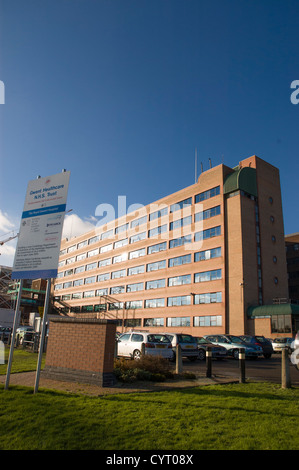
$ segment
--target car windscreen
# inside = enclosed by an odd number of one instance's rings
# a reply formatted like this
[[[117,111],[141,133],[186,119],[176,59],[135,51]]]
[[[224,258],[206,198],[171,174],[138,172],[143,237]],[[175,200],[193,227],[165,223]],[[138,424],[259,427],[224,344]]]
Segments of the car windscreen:
[[[178,337],[178,342],[181,343],[195,343],[196,341],[194,337],[190,335],[184,334],[179,334]]]
[[[234,336],[229,335],[228,338],[232,343],[244,343],[244,342],[240,337]]]
[[[165,335],[157,334],[150,334],[152,335],[148,335],[147,340],[150,343],[170,343],[170,341]]]
[[[197,343],[202,344],[212,344],[210,341],[205,338],[201,337],[197,337],[197,339],[196,337]]]

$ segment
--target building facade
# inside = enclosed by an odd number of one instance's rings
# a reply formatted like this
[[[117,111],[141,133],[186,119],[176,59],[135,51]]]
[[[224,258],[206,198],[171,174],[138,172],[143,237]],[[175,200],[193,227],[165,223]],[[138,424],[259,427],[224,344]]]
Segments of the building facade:
[[[201,173],[196,183],[192,185],[76,238],[62,240],[59,263],[58,276],[54,283],[53,292],[55,308],[69,315],[118,319],[119,332],[133,327],[156,331],[174,331],[187,332],[197,336],[214,333],[247,334],[264,334],[271,337],[271,315],[260,315],[258,307],[275,304],[275,299],[288,298],[288,287],[279,170],[256,156],[242,160],[236,168],[220,165]]]

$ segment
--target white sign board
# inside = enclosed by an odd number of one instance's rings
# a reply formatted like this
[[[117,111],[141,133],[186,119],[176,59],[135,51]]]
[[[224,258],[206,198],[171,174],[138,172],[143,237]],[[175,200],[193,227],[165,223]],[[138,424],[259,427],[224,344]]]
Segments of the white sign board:
[[[47,279],[57,277],[58,262],[66,204],[70,172],[63,172],[49,177],[40,178],[30,181],[28,185],[21,221],[17,247],[15,255],[12,275],[12,279],[36,279],[40,278]]]

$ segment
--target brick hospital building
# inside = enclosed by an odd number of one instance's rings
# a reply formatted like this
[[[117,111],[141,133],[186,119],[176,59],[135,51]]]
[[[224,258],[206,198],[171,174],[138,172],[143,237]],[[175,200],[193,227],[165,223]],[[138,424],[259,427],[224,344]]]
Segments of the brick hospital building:
[[[256,156],[252,156],[241,161],[235,168],[219,165],[201,173],[196,183],[149,205],[78,237],[62,240],[58,274],[54,284],[54,305],[57,310],[76,316],[118,319],[118,331],[124,331],[129,328],[139,328],[151,331],[172,331],[187,332],[197,336],[215,333],[246,334],[262,334],[268,337],[280,335],[290,336],[290,331],[295,328],[299,312],[288,300],[288,283],[279,170]]]

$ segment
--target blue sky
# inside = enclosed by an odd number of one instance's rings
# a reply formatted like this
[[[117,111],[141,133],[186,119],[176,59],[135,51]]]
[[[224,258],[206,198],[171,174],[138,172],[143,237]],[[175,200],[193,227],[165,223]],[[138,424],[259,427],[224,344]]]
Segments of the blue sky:
[[[11,230],[18,230],[28,181],[39,175],[46,176],[60,172],[64,168],[71,171],[67,209],[72,209],[73,224],[87,229],[93,223],[97,205],[104,203],[117,207],[118,195],[126,195],[128,206],[137,203],[145,205],[194,183],[194,154],[197,147],[198,165],[208,170],[210,157],[213,165],[224,164],[234,167],[242,159],[255,154],[280,168],[284,215],[285,233],[299,232],[298,185],[298,140],[299,106],[291,103],[291,82],[299,79],[299,2],[295,0],[45,0],[0,0],[0,80],[5,84],[5,104],[0,106],[0,147],[1,169],[0,192],[0,240],[4,239]],[[0,264],[11,264],[14,246],[12,242],[1,249]]]

